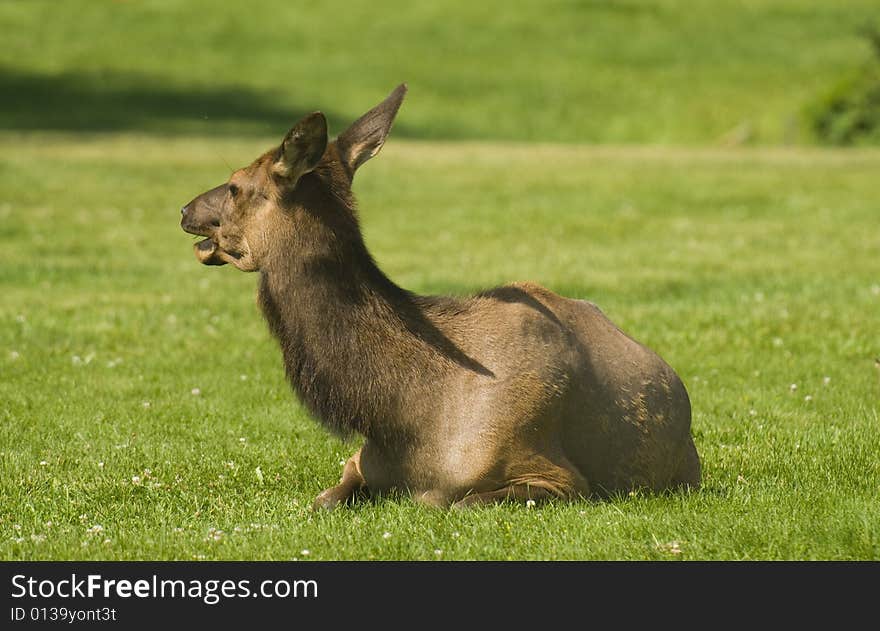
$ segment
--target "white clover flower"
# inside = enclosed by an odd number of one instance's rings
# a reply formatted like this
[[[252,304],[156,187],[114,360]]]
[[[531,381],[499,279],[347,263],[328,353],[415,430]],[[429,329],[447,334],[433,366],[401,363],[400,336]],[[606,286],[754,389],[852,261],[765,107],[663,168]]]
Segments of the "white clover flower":
[[[200,388],[194,388],[191,390],[191,394],[194,396],[198,396],[202,393],[201,392]]]
[[[382,537],[387,540],[388,539],[392,537],[392,533],[387,531],[383,533]]]
[[[218,542],[222,540],[224,533],[222,530],[213,527],[208,530],[207,535],[203,541],[213,541]]]

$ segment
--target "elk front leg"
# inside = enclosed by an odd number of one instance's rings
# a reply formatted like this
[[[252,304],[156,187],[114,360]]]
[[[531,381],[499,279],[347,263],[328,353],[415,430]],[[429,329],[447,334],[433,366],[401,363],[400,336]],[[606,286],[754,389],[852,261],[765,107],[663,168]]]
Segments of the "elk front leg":
[[[321,509],[332,510],[342,503],[346,503],[360,493],[366,490],[366,482],[360,470],[360,458],[361,450],[358,450],[345,464],[340,482],[335,486],[329,488],[320,493],[313,502],[312,509],[317,510]]]

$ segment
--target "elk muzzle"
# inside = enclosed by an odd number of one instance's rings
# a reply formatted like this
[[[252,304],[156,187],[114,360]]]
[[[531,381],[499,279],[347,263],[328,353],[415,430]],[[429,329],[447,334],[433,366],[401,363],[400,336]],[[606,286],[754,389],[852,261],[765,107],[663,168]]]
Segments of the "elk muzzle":
[[[224,200],[228,192],[228,185],[224,183],[198,196],[185,205],[181,210],[181,229],[190,234],[207,237],[194,245],[194,253],[199,262],[206,265],[222,265],[226,263],[219,255],[218,246],[216,236],[221,223],[221,211]]]

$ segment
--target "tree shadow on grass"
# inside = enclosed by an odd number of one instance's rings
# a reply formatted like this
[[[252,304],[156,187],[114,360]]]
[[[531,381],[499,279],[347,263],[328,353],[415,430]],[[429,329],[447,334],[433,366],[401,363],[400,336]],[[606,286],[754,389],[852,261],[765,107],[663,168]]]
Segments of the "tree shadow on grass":
[[[316,109],[323,110],[334,133],[341,131],[357,117],[325,109],[322,104],[295,103],[273,94],[236,86],[196,87],[180,86],[146,75],[110,73],[68,73],[53,75],[33,74],[0,65],[0,130],[50,130],[71,132],[142,131],[153,133],[262,134],[282,134],[302,116]],[[420,134],[405,125],[395,125],[395,135],[412,136]],[[374,104],[363,103],[364,112]]]

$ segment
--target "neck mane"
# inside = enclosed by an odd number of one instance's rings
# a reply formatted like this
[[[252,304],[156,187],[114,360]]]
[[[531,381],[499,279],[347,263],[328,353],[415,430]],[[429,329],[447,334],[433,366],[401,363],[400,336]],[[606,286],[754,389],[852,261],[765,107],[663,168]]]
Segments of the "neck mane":
[[[310,217],[320,217],[306,229],[298,222],[297,231],[291,231],[261,273],[259,304],[272,332],[280,344],[289,381],[310,412],[335,433],[346,435],[356,432],[370,438],[381,438],[382,432],[406,432],[400,421],[413,405],[429,405],[409,395],[415,385],[439,381],[446,371],[459,367],[485,374],[492,374],[456,346],[437,325],[449,314],[462,308],[456,299],[418,296],[397,286],[380,270],[369,253],[358,228],[352,204],[335,197],[336,208],[329,209],[334,217],[343,217],[350,226],[326,226],[324,214],[302,209]],[[316,236],[332,247],[313,248]]]

